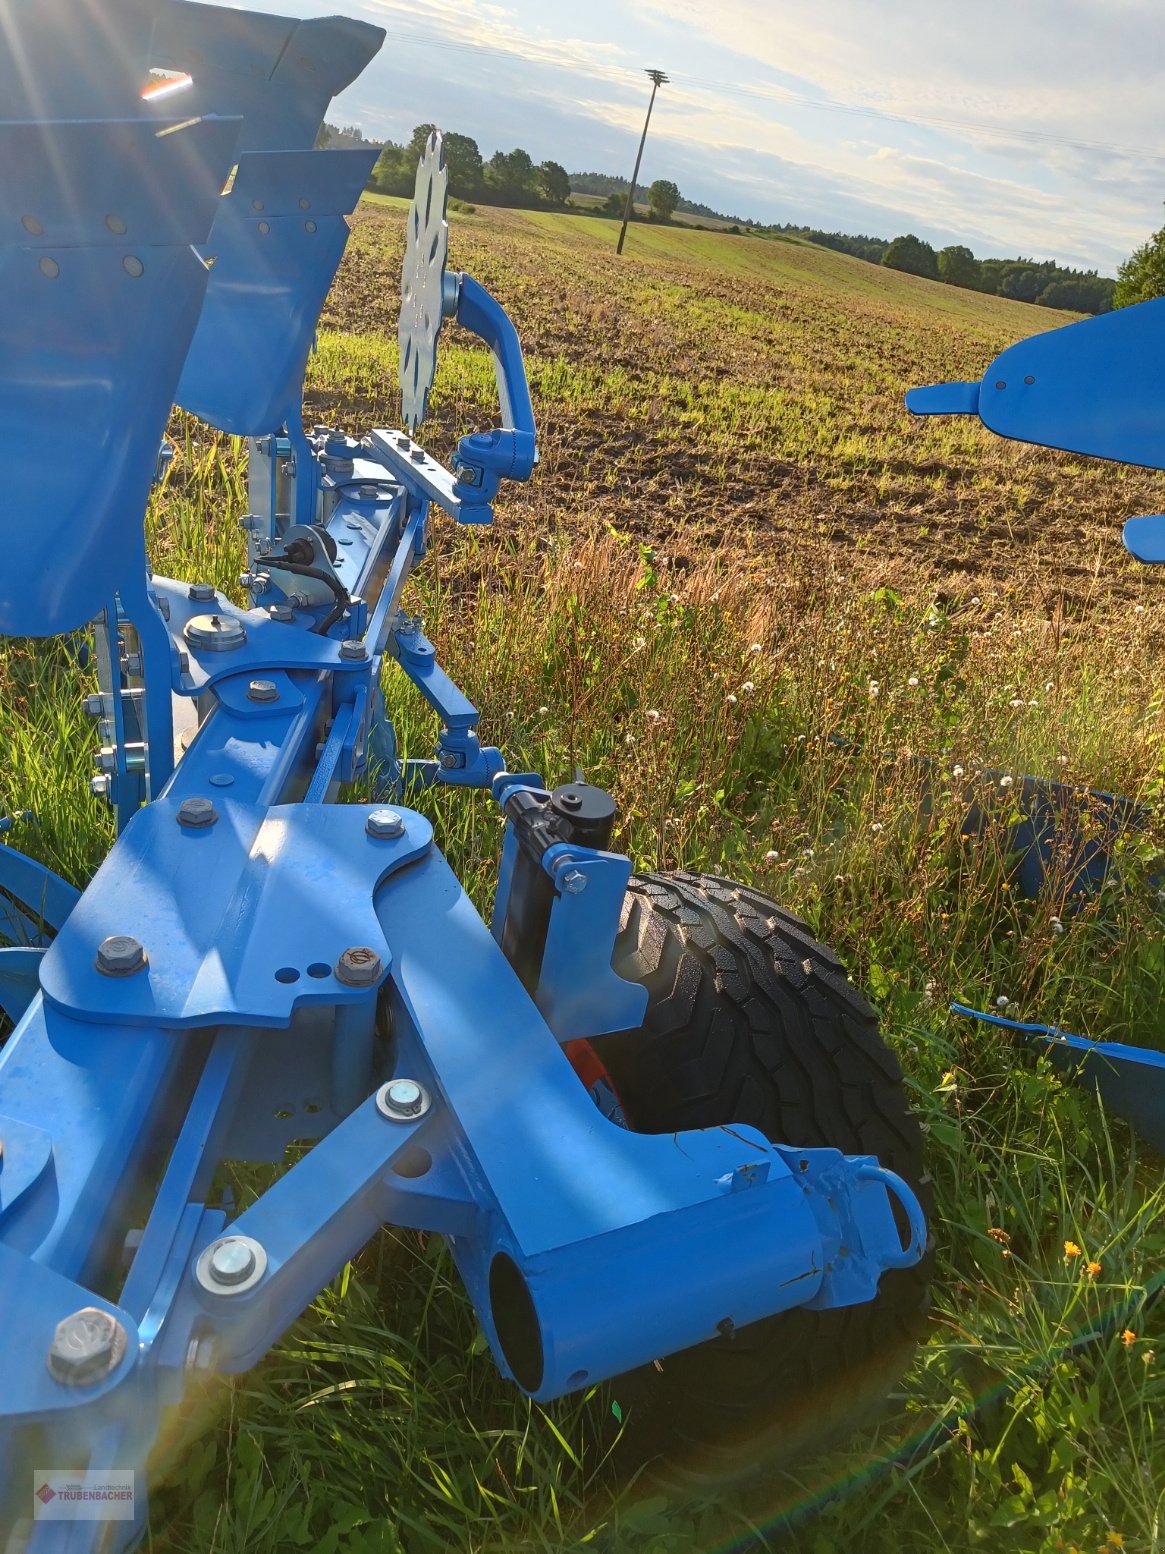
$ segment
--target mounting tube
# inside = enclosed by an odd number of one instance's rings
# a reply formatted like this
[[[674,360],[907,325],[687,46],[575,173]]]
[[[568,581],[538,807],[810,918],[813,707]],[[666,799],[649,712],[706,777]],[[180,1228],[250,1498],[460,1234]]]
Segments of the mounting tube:
[[[500,1365],[533,1399],[548,1401],[812,1300],[822,1286],[826,1258],[807,1197],[790,1177],[720,1197],[620,1230],[524,1259],[512,1246],[495,1245],[488,1262],[488,1311],[479,1311]]]

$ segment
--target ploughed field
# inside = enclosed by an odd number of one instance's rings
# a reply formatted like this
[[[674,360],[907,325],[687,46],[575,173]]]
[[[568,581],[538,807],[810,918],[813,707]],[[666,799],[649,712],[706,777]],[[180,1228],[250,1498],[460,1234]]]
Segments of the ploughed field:
[[[924,575],[940,590],[1056,596],[1072,607],[1109,595],[1140,596],[1146,577],[1120,546],[1121,522],[1165,503],[1165,480],[1154,474],[1001,441],[966,418],[916,421],[903,410],[902,393],[916,383],[981,376],[995,353],[1018,338],[1067,322],[1064,314],[938,285],[804,244],[639,225],[631,229],[623,258],[613,253],[618,224],[610,220],[485,208],[451,216],[450,261],[495,291],[515,318],[527,357],[543,455],[541,478],[500,505],[502,526],[598,533],[608,524],[654,544],[680,565],[720,550],[765,562],[796,552],[838,561],[858,576],[894,583]],[[325,330],[394,337],[405,202],[365,203],[323,319]],[[330,383],[313,393],[311,408],[396,424],[392,374],[354,371],[343,400]],[[453,361],[444,362],[431,418],[448,442],[472,411]],[[483,409],[488,406],[488,381],[479,377]]]

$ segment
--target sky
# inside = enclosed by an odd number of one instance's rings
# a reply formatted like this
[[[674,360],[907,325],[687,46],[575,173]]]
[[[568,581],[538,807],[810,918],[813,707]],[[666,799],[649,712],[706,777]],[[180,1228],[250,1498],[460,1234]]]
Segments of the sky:
[[[333,106],[329,121],[358,124],[370,138],[402,140],[422,121],[473,136],[485,155],[522,145],[536,160],[629,176],[650,90],[644,68],[661,67],[671,77],[657,99],[639,181],[671,178],[685,197],[752,219],[890,237],[910,230],[937,246],[963,242],[980,257],[1021,255],[1109,273],[1165,219],[1165,4],[1158,0],[693,0],[307,0],[248,0],[244,8],[302,17],[340,12],[377,23],[389,33],[381,53]]]

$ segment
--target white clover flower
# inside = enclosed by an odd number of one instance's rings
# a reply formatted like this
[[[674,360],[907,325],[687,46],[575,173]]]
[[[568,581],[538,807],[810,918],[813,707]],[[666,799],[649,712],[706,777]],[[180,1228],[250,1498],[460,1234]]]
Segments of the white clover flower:
[[[657,709],[648,709],[645,715],[648,721],[654,724],[659,724],[662,720],[662,715]]]
[[[1140,614],[1145,612],[1145,606],[1141,604],[1137,604],[1134,608],[1134,613]]]
[[[634,745],[636,741],[634,735],[628,732],[624,737],[624,742],[625,746],[629,747]]]
[[[755,642],[750,644],[748,651],[752,654],[758,654],[762,652],[762,644],[758,642]]]
[[[871,831],[876,834],[881,833],[884,829],[882,822],[874,822],[871,826]]]
[[[745,681],[741,686],[741,691],[744,693],[751,693],[756,689],[753,681]]]
[[[1050,927],[1053,934],[1064,934],[1064,924],[1058,916],[1053,916],[1050,920]]]
[[[1009,706],[1013,708],[1020,708],[1026,704],[1022,698],[1014,698],[1009,701]]]
[[[972,606],[976,607],[980,606],[981,602],[980,598],[977,596],[973,596],[970,601]]]
[[[726,703],[731,706],[737,704],[738,698],[733,694],[729,693],[725,698]]]
[[[764,861],[767,863],[775,863],[780,861],[780,855],[778,851],[771,849],[764,854]]]
[[[641,650],[647,646],[647,638],[641,635],[635,638],[633,642],[633,646],[636,651]]]
[[[1008,789],[1012,787],[1014,782],[1013,776],[1006,775],[1002,777],[1001,776],[999,784],[1001,788]]]
[[[1011,1000],[1005,995],[1001,995],[996,998],[995,1003],[997,1008],[1002,1009],[1009,1007]]]
[[[549,707],[545,705],[540,706],[538,710],[540,715],[546,715],[549,711]]]
[[[907,685],[912,688],[919,686],[919,676],[910,676],[907,681]]]
[[[951,771],[954,778],[959,779],[964,776],[964,769],[962,765],[956,764]]]

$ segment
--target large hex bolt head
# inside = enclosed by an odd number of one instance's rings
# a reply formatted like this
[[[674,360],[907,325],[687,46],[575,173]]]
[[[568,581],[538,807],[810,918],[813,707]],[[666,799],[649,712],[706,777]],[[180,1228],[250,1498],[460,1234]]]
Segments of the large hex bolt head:
[[[146,952],[140,941],[130,935],[112,935],[103,940],[97,948],[96,965],[98,971],[107,976],[129,976],[143,969],[147,962]]]
[[[346,639],[340,643],[339,652],[341,659],[348,661],[361,661],[367,658],[367,651],[362,640],[354,639]]]
[[[341,982],[354,987],[370,987],[378,982],[382,974],[382,963],[379,955],[373,948],[353,946],[347,949],[342,953],[335,967],[335,974]]]
[[[196,602],[208,602],[216,599],[216,591],[213,585],[198,583],[189,585],[188,594],[189,599]]]
[[[177,822],[185,828],[198,829],[213,825],[219,818],[213,803],[208,797],[188,797],[182,801],[177,812]]]
[[[111,1313],[89,1306],[80,1310],[61,1321],[57,1326],[47,1356],[48,1369],[56,1381],[73,1386],[92,1386],[101,1381],[115,1369],[127,1351],[127,1335],[123,1326]]]
[[[405,821],[400,813],[391,809],[380,809],[370,813],[366,822],[366,830],[369,836],[378,839],[397,839],[405,834]]]
[[[277,684],[269,679],[254,679],[249,682],[247,695],[249,700],[261,703],[273,702],[279,700],[279,692]]]

